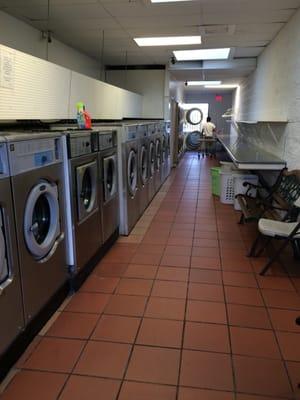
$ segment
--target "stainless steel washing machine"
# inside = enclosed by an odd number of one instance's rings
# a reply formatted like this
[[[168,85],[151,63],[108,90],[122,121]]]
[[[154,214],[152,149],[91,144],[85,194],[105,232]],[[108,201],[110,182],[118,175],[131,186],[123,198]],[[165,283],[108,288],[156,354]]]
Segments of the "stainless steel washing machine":
[[[123,192],[125,209],[124,218],[124,225],[121,234],[128,235],[140,217],[140,204],[138,170],[138,150],[137,125],[130,125],[125,127],[126,136],[127,140],[122,144],[123,168],[124,173],[123,177],[124,181],[123,183],[124,193]]]
[[[105,243],[119,228],[119,201],[118,180],[118,176],[117,133],[116,129],[110,131],[96,132],[98,140],[98,159],[99,173],[100,181],[99,179],[100,206],[102,218],[102,228],[103,242]]]
[[[138,172],[139,188],[140,206],[140,210],[139,214],[142,215],[144,211],[147,207],[149,202],[148,195],[149,168],[149,163],[148,161],[149,153],[148,124],[140,124],[138,127],[139,146],[138,159]]]
[[[148,161],[149,165],[148,169],[149,173],[148,186],[148,203],[150,203],[155,195],[156,192],[155,187],[156,165],[155,144],[155,136],[156,132],[155,128],[155,124],[152,123],[148,125]]]
[[[1,318],[0,341],[0,357],[9,346],[23,330],[25,324],[24,319],[21,286],[19,266],[17,254],[17,249],[13,202],[11,191],[11,184],[9,174],[9,169],[7,155],[7,146],[4,139],[0,137],[0,314]]]
[[[40,132],[36,133],[12,133],[5,135],[8,145],[8,154],[11,176],[11,181],[15,215],[16,232],[24,307],[25,321],[29,322],[65,283],[68,275],[65,261],[64,198],[63,144],[63,138],[60,134],[52,132]]]
[[[159,190],[162,183],[162,138],[161,133],[159,128],[159,124],[155,123],[155,130],[156,132],[154,136],[155,144],[155,167],[154,180],[155,192],[156,194]]]
[[[66,131],[68,153],[67,154],[69,159],[65,164],[65,170],[66,180],[69,179],[69,191],[66,192],[66,208],[71,211],[67,216],[67,263],[75,274],[81,271],[97,253],[101,248],[103,244],[99,189],[98,186],[100,177],[98,167],[98,153],[93,143],[96,139],[91,131],[82,130]]]

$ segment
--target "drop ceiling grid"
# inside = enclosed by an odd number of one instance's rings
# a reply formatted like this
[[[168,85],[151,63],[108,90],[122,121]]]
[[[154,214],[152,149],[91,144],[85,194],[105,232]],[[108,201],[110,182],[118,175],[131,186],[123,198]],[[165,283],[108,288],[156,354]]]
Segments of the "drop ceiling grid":
[[[132,40],[134,36],[171,35],[189,35],[200,34],[199,25],[208,25],[213,33],[213,26],[224,25],[234,25],[234,33],[217,34],[212,33],[203,35],[203,47],[235,47],[235,57],[256,57],[274,37],[293,14],[300,5],[300,0],[225,0],[197,0],[183,3],[153,4],[148,0],[51,0],[50,16],[51,20],[47,22],[47,0],[0,0],[0,6],[7,12],[30,23],[39,29],[51,29],[57,38],[90,55],[99,59],[103,29],[105,34],[104,48],[105,62],[113,64],[123,64],[127,53],[127,63],[167,63],[172,55],[172,48],[159,48],[141,49]]]

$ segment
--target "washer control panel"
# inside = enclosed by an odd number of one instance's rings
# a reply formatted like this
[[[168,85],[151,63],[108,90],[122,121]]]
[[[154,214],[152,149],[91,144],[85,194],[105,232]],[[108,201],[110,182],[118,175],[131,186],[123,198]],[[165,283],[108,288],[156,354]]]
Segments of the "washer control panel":
[[[110,149],[116,146],[117,144],[117,133],[116,131],[112,131],[110,132],[100,132],[98,133],[99,143],[99,151],[102,151]]]
[[[62,162],[61,139],[59,138],[44,138],[42,139],[36,138],[31,140],[20,140],[16,142],[12,142],[8,143],[8,150],[10,165],[10,171],[12,176],[28,171],[46,166],[57,163]]]
[[[138,133],[140,138],[145,137],[149,136],[148,135],[148,125],[144,124],[143,125],[139,125],[138,128]]]
[[[130,126],[126,126],[126,138],[124,139],[129,140],[136,139],[137,137],[137,131],[138,125],[128,125]]]
[[[88,134],[80,134],[78,133],[74,134],[72,133],[68,135],[68,144],[69,158],[73,158],[89,154],[93,152],[92,145],[92,136],[90,131]]]

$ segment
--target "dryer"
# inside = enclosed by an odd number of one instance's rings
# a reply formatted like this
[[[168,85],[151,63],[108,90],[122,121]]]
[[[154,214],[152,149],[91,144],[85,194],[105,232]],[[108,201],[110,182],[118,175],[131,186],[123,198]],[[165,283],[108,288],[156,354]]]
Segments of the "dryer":
[[[103,244],[99,189],[99,171],[97,146],[94,143],[96,139],[92,131],[88,130],[65,131],[67,142],[67,147],[65,167],[65,175],[69,190],[66,191],[66,209],[71,211],[67,216],[67,265],[70,267],[72,274],[78,274],[91,260],[101,248]]]
[[[7,155],[7,146],[4,139],[0,137],[0,314],[1,318],[0,341],[0,357],[18,335],[22,332],[25,323],[24,318],[22,297],[20,275],[18,259],[13,205]]]
[[[149,202],[148,197],[148,192],[149,170],[149,163],[148,161],[149,153],[148,124],[140,124],[138,127],[139,146],[138,151],[138,175],[139,185],[140,207],[139,211],[140,217],[144,211],[147,207]]]
[[[99,184],[100,201],[100,205],[102,220],[102,228],[103,242],[106,243],[113,234],[119,230],[119,201],[118,178],[117,132],[116,130],[107,130],[109,131],[96,132],[98,145]]]
[[[155,132],[156,134],[155,128],[155,124],[152,123],[148,125],[148,161],[149,165],[148,169],[149,173],[148,186],[148,205],[152,200],[153,198],[156,193],[155,183],[156,171],[156,164],[155,143]]]
[[[65,185],[63,167],[63,138],[59,133],[49,132],[40,132],[36,133],[12,133],[5,135],[8,145],[8,154],[11,176],[11,182],[15,215],[16,232],[24,307],[25,321],[29,322],[46,304],[67,281],[67,270],[65,261],[64,196]]]

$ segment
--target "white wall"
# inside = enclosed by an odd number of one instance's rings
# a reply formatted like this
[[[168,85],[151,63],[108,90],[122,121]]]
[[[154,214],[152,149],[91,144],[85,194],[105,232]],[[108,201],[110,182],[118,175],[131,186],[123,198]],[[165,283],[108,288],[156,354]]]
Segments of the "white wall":
[[[300,168],[300,72],[300,9],[259,57],[257,68],[253,74],[242,83],[236,106],[236,119],[243,121],[278,121],[270,124],[260,124],[260,137],[255,139],[260,145],[274,154],[284,158],[288,163],[289,168]],[[279,123],[285,120],[289,123]],[[266,133],[262,134],[263,128]]]
[[[80,73],[96,78],[100,77],[100,63],[94,59],[89,57],[73,48],[62,43],[54,38],[49,45],[46,40],[43,39],[40,31],[21,21],[1,11],[0,12],[0,43],[9,47],[23,52],[52,62]]]
[[[143,96],[142,113],[142,118],[164,118],[165,96],[165,70],[157,70],[140,69],[136,70],[110,70],[106,71],[106,81],[112,84],[133,92],[135,92]]]

